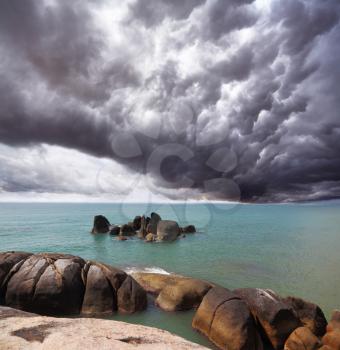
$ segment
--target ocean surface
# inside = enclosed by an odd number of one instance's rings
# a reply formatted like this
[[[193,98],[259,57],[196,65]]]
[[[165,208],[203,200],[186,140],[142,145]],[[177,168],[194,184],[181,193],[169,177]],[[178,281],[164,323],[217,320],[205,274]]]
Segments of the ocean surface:
[[[243,287],[269,288],[285,296],[290,295],[298,296],[319,304],[328,318],[332,309],[340,307],[340,202],[326,202],[325,203],[270,205],[196,204],[15,204],[0,204],[0,251],[17,250],[33,252],[55,252],[70,253],[88,259],[95,259],[130,271],[143,269],[148,271],[171,272],[213,281],[231,289]],[[159,213],[163,219],[174,219],[183,225],[189,223],[194,224],[199,232],[172,243],[147,244],[137,239],[122,242],[107,234],[99,235],[90,234],[94,215],[103,214],[114,224],[122,224],[132,219],[136,215],[149,214],[153,211]],[[149,311],[130,316],[116,316],[112,318],[163,328],[196,342],[210,346],[208,342],[190,328],[193,312],[165,313],[152,306]]]

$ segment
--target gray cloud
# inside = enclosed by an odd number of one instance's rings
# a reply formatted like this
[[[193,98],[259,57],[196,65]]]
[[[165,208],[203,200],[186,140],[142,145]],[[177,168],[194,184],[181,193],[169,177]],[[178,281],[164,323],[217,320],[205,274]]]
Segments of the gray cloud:
[[[234,183],[225,189],[217,179],[232,179],[240,186],[241,199],[249,201],[274,201],[309,200],[340,197],[340,131],[339,112],[340,108],[339,77],[340,4],[336,1],[273,0],[269,10],[259,9],[257,1],[208,0],[204,1],[149,1],[136,0],[126,7],[126,16],[117,22],[111,34],[95,13],[100,7],[121,6],[103,0],[99,3],[67,2],[45,2],[6,0],[0,6],[0,142],[15,147],[32,147],[43,143],[75,149],[99,157],[109,157],[126,165],[130,172],[148,173],[159,187],[179,186],[184,178],[190,178],[193,192],[214,192],[217,198],[235,198]],[[10,164],[6,163],[7,170],[0,173],[1,180],[8,184],[5,190],[15,192],[28,188],[37,191],[58,190],[58,179],[44,181],[44,186],[27,185],[27,181],[11,172]],[[164,158],[162,153],[150,166],[150,156],[165,144],[179,144],[191,151],[191,157],[183,161],[174,155]],[[159,157],[163,159],[157,172]],[[111,42],[115,34],[120,35]]]

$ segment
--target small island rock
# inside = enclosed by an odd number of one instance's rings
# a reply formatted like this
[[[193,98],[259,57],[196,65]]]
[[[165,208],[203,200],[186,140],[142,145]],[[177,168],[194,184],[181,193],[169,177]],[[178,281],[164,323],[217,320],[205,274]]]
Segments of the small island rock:
[[[96,234],[97,233],[106,233],[110,231],[110,223],[106,217],[101,215],[97,215],[99,216],[95,216],[94,221],[92,232],[92,233]]]

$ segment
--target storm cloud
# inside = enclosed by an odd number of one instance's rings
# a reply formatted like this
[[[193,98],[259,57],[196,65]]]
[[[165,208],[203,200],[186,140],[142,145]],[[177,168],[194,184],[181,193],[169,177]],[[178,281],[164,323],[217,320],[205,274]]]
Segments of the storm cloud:
[[[95,193],[98,187],[83,181],[79,185],[63,170],[59,175],[56,169],[72,163],[65,152],[72,152],[77,165],[77,151],[91,160],[80,162],[85,169],[110,160],[118,167],[126,169],[125,178],[133,178],[140,175],[148,179],[150,190],[172,198],[190,197],[265,202],[317,200],[340,197],[340,6],[338,0],[252,0],[153,1],[133,0],[124,2],[112,0],[88,1],[35,1],[3,0],[0,5],[0,137],[2,155],[0,159],[0,192]],[[39,147],[47,148],[64,156],[51,157],[46,167],[34,165],[35,156],[39,160]],[[32,162],[18,162],[14,158],[15,150],[28,154]],[[108,167],[115,179],[115,169]]]

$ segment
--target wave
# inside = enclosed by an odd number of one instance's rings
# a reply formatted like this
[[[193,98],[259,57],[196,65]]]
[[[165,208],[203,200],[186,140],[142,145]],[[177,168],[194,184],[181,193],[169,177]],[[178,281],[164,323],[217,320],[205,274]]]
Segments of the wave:
[[[142,267],[130,266],[132,267],[128,267],[124,268],[124,271],[129,274],[140,272],[149,273],[154,273],[159,274],[170,275],[171,273],[159,267]]]

